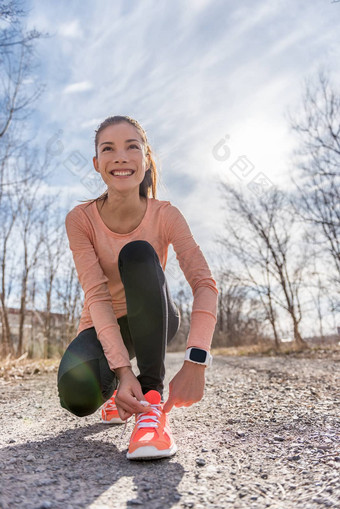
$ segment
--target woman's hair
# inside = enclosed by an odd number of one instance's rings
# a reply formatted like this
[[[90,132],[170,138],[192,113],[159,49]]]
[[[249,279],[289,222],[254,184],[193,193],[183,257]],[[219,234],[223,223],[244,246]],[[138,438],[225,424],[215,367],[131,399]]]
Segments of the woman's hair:
[[[98,153],[97,148],[100,134],[106,127],[126,122],[135,127],[138,131],[142,139],[146,155],[149,155],[150,159],[150,166],[145,173],[145,176],[139,187],[139,192],[140,196],[147,197],[151,196],[156,199],[157,188],[158,172],[151,147],[148,142],[146,133],[138,121],[128,116],[121,116],[117,115],[106,118],[99,126],[95,132],[95,149],[96,157],[98,157]],[[107,189],[103,194],[91,201],[91,202],[101,200],[105,201],[109,195]]]

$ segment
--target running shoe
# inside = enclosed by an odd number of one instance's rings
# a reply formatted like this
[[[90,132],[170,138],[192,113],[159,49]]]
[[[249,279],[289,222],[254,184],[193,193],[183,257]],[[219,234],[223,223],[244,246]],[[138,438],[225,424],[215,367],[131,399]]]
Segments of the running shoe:
[[[140,460],[155,459],[169,457],[175,454],[177,450],[168,422],[168,415],[163,410],[163,405],[161,402],[161,396],[159,391],[151,390],[144,395],[145,400],[151,404],[151,411],[136,414],[135,419],[135,426],[133,431],[131,437],[127,454],[127,458],[131,460]]]
[[[110,399],[103,404],[101,411],[101,421],[106,424],[125,424],[125,421],[120,418],[115,402],[115,396],[117,392],[118,391],[115,391]]]

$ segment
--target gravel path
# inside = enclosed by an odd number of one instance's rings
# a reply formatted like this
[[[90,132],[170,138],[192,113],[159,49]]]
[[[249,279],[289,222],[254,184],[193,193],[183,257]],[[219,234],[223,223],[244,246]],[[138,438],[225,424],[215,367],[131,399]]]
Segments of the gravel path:
[[[201,402],[187,409],[173,409],[170,416],[178,451],[174,458],[155,461],[130,462],[125,458],[132,422],[128,424],[127,432],[122,436],[123,426],[109,426],[99,423],[99,412],[89,417],[77,418],[59,407],[56,390],[56,371],[9,382],[0,379],[1,400],[0,469],[1,474],[0,509],[87,508],[93,509],[142,507],[147,509],[190,508],[278,508],[282,509],[340,507],[339,394],[339,362],[335,355],[331,358],[304,359],[296,357],[229,357],[215,356],[213,368],[208,370],[205,396]],[[183,354],[172,353],[167,356],[167,381],[180,368]]]

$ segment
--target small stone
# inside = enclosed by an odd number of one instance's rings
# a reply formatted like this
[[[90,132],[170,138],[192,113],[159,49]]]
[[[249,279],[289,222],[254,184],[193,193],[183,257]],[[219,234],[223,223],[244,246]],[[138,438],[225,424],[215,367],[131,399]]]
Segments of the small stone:
[[[204,448],[203,449],[202,447],[201,452],[209,452],[208,449]]]
[[[282,442],[286,439],[282,436],[278,435],[274,435],[273,439],[276,441],[278,441]]]
[[[37,508],[40,509],[50,509],[52,506],[51,502],[49,501],[45,501]]]
[[[32,462],[36,460],[35,456],[33,454],[29,454],[26,459],[27,461]]]
[[[292,461],[296,461],[300,459],[300,455],[296,454],[298,455],[295,455],[288,457],[288,460]]]
[[[322,505],[326,507],[330,507],[334,504],[331,501],[322,497],[314,497],[312,500],[316,503]]]
[[[110,484],[111,484],[112,481],[111,480],[101,479],[98,481],[99,486],[100,485],[105,485],[103,486]]]
[[[243,437],[245,436],[245,432],[244,432],[240,430],[238,430],[237,432],[236,430],[236,435],[239,439],[239,437]]]
[[[323,444],[319,445],[318,444],[317,449],[324,451],[322,450],[329,450],[331,447],[331,445],[321,445]]]
[[[207,463],[206,462],[203,458],[197,458],[196,460],[196,464],[199,466],[203,466]]]

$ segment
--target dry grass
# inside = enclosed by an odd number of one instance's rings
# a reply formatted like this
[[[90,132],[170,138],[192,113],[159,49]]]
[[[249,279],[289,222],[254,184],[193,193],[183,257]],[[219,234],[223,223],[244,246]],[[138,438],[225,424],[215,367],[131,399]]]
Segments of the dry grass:
[[[210,351],[212,355],[217,355],[238,356],[244,356],[258,354],[268,355],[273,349],[267,345],[241,345],[243,346],[225,347],[214,348]]]
[[[290,344],[283,344],[278,352],[271,345],[265,344],[258,344],[256,345],[245,345],[241,346],[213,348],[211,351],[211,355],[240,356],[258,355],[262,356],[295,355],[308,358],[321,357],[325,357],[340,358],[340,345],[316,345],[310,346],[301,350]],[[27,352],[17,359],[9,355],[4,359],[0,359],[0,378],[3,383],[27,378],[44,373],[56,371],[61,359],[28,359]]]
[[[258,344],[256,345],[248,345],[229,347],[215,348],[210,351],[212,355],[240,356],[257,355],[267,355],[271,356],[276,355],[287,355],[291,354],[300,355],[306,357],[317,357],[321,356],[324,357],[328,355],[334,356],[334,354],[340,354],[340,345],[313,345],[302,349],[298,348],[293,344],[282,344],[279,350],[275,350],[272,345],[264,344]]]
[[[0,378],[4,381],[8,381],[19,379],[23,379],[31,376],[56,370],[59,362],[57,359],[27,359],[27,352],[20,357],[16,359],[9,355],[4,359],[0,360]]]

